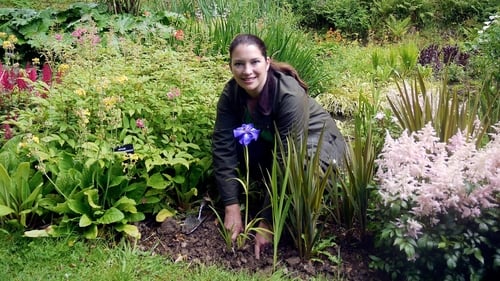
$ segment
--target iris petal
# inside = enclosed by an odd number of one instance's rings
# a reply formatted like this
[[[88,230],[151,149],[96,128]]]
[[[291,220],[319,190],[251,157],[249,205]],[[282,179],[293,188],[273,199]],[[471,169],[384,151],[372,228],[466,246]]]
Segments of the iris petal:
[[[260,130],[254,128],[252,123],[248,124],[242,124],[242,126],[237,128],[233,130],[233,134],[235,138],[239,141],[239,143],[245,146],[246,146],[251,143],[252,140],[257,140],[259,135]]]

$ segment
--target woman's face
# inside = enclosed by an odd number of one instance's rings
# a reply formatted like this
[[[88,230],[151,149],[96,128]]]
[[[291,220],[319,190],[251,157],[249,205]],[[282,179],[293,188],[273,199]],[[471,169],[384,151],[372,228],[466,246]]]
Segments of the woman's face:
[[[251,45],[241,44],[234,49],[231,56],[230,68],[234,78],[240,87],[241,87],[252,97],[258,97],[266,82],[267,78],[267,74],[270,64],[270,59],[263,56],[259,48],[255,45]]]

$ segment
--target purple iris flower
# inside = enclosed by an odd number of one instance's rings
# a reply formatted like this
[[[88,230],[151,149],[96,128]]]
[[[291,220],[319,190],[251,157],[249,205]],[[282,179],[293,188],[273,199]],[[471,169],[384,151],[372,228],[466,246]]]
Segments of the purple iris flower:
[[[233,130],[233,134],[235,138],[239,141],[239,143],[245,146],[248,146],[252,140],[256,141],[259,135],[260,130],[257,129],[253,127],[253,124],[249,123],[251,124],[242,124],[242,126],[237,128]]]

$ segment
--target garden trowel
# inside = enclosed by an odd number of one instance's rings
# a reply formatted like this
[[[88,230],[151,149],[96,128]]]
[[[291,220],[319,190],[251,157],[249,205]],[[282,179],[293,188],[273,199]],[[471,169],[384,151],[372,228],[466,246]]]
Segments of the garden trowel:
[[[185,234],[190,234],[194,232],[206,219],[209,216],[203,216],[202,218],[202,212],[207,203],[207,201],[203,200],[199,208],[198,215],[199,216],[190,215],[185,219],[182,225]]]

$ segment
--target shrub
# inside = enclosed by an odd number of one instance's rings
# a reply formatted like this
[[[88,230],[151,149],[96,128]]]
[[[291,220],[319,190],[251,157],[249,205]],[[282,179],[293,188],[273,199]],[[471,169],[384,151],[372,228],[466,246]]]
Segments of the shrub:
[[[197,58],[189,54],[175,53],[161,38],[147,46],[123,38],[118,41],[115,34],[110,33],[96,41],[95,28],[79,26],[72,42],[66,46],[64,58],[68,60],[66,75],[61,78],[61,83],[47,89],[47,99],[33,98],[25,108],[16,108],[17,118],[10,123],[15,130],[15,134],[24,137],[22,154],[29,155],[43,173],[50,194],[44,194],[43,208],[54,214],[54,234],[75,228],[83,231],[86,237],[94,238],[102,234],[101,229],[113,229],[138,237],[138,232],[130,223],[143,219],[145,215],[157,215],[158,221],[173,213],[175,208],[188,209],[198,193],[198,189],[210,171],[211,156],[210,137],[213,127],[215,101],[219,91],[214,91],[228,72],[221,61]],[[133,154],[118,153],[113,150],[128,145],[132,147]],[[202,66],[212,69],[210,73],[192,70]],[[53,38],[45,44],[60,44],[57,39]],[[29,84],[36,89],[44,85],[37,82]],[[184,124],[190,124],[189,130]]]
[[[497,124],[492,140],[484,148],[476,149],[475,140],[467,138],[461,131],[455,134],[447,144],[440,141],[431,125],[429,124],[421,130],[410,134],[406,132],[399,138],[395,140],[388,136],[384,148],[377,161],[378,166],[377,179],[380,184],[379,190],[380,202],[379,214],[382,224],[377,239],[378,247],[386,260],[375,259],[375,266],[393,273],[393,277],[411,276],[411,280],[426,280],[430,279],[451,280],[482,280],[500,269],[500,253],[496,248],[500,230],[495,222],[499,219],[500,213],[498,209],[500,189],[499,160],[496,156],[500,151],[500,129]],[[401,255],[395,255],[393,246],[397,248],[409,262],[400,262]]]
[[[476,39],[472,42],[473,46],[473,50],[478,52],[478,56],[474,59],[478,67],[479,67],[478,72],[486,74],[486,76],[491,74],[493,79],[497,84],[500,83],[500,18],[500,14],[497,14],[489,16],[487,21],[485,21],[483,26],[478,32]]]
[[[410,0],[406,1],[392,0],[374,0],[372,6],[371,13],[372,23],[374,28],[382,25],[380,21],[386,19],[391,15],[398,20],[402,20],[407,18],[411,19],[412,26],[422,27],[433,19],[433,11],[432,0]]]
[[[474,22],[479,21],[490,12],[494,12],[497,8],[494,0],[443,0],[441,1],[436,1],[435,6],[435,21],[443,27],[451,27],[469,22]]]
[[[314,1],[288,0],[293,12],[298,16],[302,25],[316,29],[326,29],[333,28],[342,32],[343,36],[356,39],[366,39],[367,34],[370,27],[369,18],[369,14],[365,4],[359,3],[364,1],[343,0],[327,1]]]

